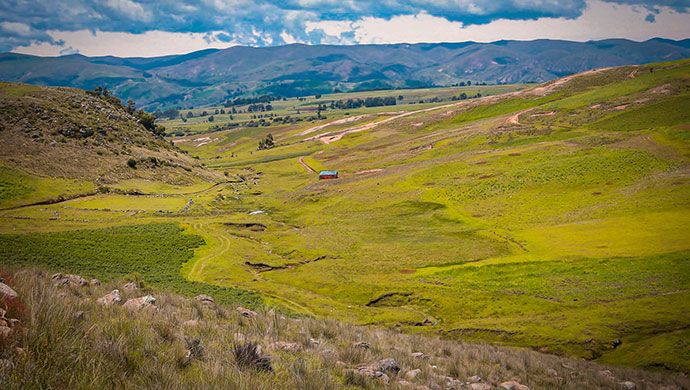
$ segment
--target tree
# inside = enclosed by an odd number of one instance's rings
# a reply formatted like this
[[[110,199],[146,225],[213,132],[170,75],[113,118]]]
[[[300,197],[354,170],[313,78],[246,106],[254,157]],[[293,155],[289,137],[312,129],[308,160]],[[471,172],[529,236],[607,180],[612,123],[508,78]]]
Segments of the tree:
[[[209,122],[213,122],[215,119],[213,115],[212,115],[210,116],[209,116],[208,120]]]
[[[194,117],[192,110],[191,112],[190,110],[187,114],[187,118],[191,118]]]
[[[136,104],[132,99],[128,99],[127,102],[126,111],[131,115],[133,115],[136,111]]]
[[[136,169],[137,161],[135,159],[131,158],[129,158],[127,162],[127,164],[130,168],[135,169]]]
[[[402,96],[404,95],[399,95],[398,97],[398,101],[402,101],[404,97]]]

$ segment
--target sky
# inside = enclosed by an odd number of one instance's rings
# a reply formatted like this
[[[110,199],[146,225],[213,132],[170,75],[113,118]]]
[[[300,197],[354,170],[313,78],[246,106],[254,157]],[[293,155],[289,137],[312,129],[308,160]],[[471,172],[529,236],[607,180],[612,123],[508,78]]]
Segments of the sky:
[[[8,51],[45,56],[80,54],[91,56],[147,57],[185,53],[208,48],[224,48],[237,45],[272,46],[294,43],[351,45],[364,44],[443,42],[550,39],[582,41],[619,38],[641,41],[656,37],[675,39],[690,39],[690,0],[252,0],[97,0],[0,0],[0,52]]]

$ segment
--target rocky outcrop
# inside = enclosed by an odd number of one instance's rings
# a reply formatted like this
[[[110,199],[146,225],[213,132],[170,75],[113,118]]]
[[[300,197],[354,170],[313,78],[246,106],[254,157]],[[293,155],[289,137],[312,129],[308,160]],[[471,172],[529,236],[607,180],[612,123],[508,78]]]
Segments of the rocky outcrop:
[[[121,294],[120,294],[119,290],[116,289],[102,297],[97,299],[97,303],[105,305],[107,306],[120,303],[122,300]]]
[[[87,286],[91,283],[79,275],[74,274],[70,274],[64,275],[60,273],[52,274],[52,278],[56,286],[73,286],[82,287]]]
[[[157,307],[155,305],[156,301],[154,297],[150,295],[147,295],[142,297],[136,298],[128,299],[123,306],[128,309],[137,311],[142,310],[150,310],[157,311]]]
[[[499,389],[504,390],[529,390],[529,387],[523,385],[516,381],[507,381],[500,384],[499,385]]]
[[[215,300],[210,296],[205,294],[201,294],[194,297],[194,300],[201,303],[205,305],[213,305],[215,304]]]

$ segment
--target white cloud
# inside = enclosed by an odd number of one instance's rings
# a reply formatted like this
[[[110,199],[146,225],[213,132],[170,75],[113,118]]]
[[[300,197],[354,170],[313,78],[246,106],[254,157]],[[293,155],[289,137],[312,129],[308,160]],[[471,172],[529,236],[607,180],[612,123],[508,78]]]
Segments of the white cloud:
[[[152,14],[144,9],[141,5],[134,2],[130,0],[108,0],[106,4],[110,8],[119,12],[134,20],[148,21],[152,18]]]
[[[6,32],[15,34],[23,36],[27,36],[32,34],[32,28],[26,24],[17,22],[0,22],[0,29]]]
[[[668,8],[660,7],[654,24],[646,21],[646,13],[640,12],[639,7],[592,1],[582,15],[577,19],[555,18],[542,18],[535,20],[512,20],[500,19],[484,25],[468,25],[423,13],[393,17],[388,20],[380,18],[366,17],[352,23],[339,21],[307,22],[307,31],[320,30],[332,37],[339,38],[350,29],[354,32],[354,41],[362,44],[387,43],[452,42],[472,41],[490,42],[504,39],[508,40],[557,39],[584,41],[611,38],[626,38],[636,40],[645,40],[655,37],[661,37],[675,39],[686,39],[689,33],[690,15],[675,12]]]

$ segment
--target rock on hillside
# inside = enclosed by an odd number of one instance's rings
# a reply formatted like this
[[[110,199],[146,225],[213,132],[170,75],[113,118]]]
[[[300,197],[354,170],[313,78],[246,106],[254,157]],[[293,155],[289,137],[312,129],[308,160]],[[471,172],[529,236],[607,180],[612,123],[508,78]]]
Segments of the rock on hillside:
[[[70,88],[38,87],[20,84],[0,83],[0,158],[5,166],[28,174],[58,177],[109,184],[123,179],[142,178],[162,181],[178,185],[187,184],[200,179],[210,181],[218,179],[218,174],[205,169],[196,161],[175,148],[171,143],[147,130],[133,116],[129,114],[116,98],[99,96],[94,93]],[[128,165],[129,159],[135,160],[136,168]]]

